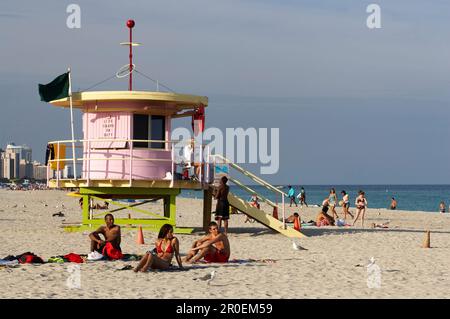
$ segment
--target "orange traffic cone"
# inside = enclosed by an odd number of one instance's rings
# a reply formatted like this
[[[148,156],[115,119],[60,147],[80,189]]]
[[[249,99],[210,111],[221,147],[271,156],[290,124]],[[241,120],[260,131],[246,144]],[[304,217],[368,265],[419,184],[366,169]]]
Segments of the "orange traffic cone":
[[[273,218],[277,219],[278,221],[278,209],[276,205],[274,208],[273,206]]]
[[[142,228],[140,225],[139,227],[137,240],[137,244],[144,244],[144,238]]]
[[[423,244],[423,248],[431,248],[430,245],[430,231],[426,231]]]
[[[299,221],[299,217],[295,217],[294,220],[294,228],[295,230],[300,231],[300,226],[301,228]]]

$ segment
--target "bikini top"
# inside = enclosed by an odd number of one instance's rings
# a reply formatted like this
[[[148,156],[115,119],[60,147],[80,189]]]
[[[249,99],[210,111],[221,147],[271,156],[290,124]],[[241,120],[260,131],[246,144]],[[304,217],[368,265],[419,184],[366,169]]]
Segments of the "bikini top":
[[[157,248],[157,253],[161,253],[163,252],[162,248],[162,244],[163,240],[162,239],[158,245],[157,244],[156,250]],[[169,244],[166,248],[165,253],[173,253],[173,248],[171,243],[169,243]]]

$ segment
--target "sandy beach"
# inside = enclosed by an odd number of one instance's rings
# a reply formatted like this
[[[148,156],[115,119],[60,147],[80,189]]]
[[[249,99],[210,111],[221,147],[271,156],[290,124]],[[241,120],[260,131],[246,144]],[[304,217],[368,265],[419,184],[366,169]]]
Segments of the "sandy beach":
[[[291,240],[257,223],[244,223],[245,215],[235,214],[231,216],[229,237],[232,251],[231,259],[239,261],[226,264],[210,264],[186,265],[187,271],[162,271],[136,274],[130,270],[118,271],[125,265],[136,265],[136,261],[101,261],[81,264],[81,289],[69,289],[66,283],[71,263],[58,264],[22,265],[14,268],[0,267],[0,298],[291,298],[448,298],[450,289],[450,216],[426,212],[392,211],[368,208],[366,227],[333,227],[311,228],[302,230],[308,237],[298,241],[306,250],[297,251],[292,248]],[[63,222],[80,222],[81,214],[77,199],[67,196],[67,192],[55,190],[37,191],[14,191],[0,190],[0,258],[32,251],[45,260],[54,255],[62,255],[72,252],[86,255],[89,251],[87,232],[65,232],[61,226]],[[197,199],[177,198],[178,226],[195,227],[197,231],[191,235],[178,235],[182,254],[186,253],[192,242],[201,235],[202,211],[202,201]],[[136,245],[136,229],[122,231],[122,248],[124,253],[141,254],[153,247],[156,233],[144,231],[145,245]],[[381,288],[367,288],[367,266],[372,256],[381,270]],[[303,221],[314,220],[319,208],[288,208],[287,214],[299,211]],[[210,285],[192,280],[211,272],[217,270],[217,277]],[[422,248],[425,230],[431,230],[431,249]],[[370,229],[370,223],[382,223],[390,220],[389,229]],[[63,211],[65,217],[52,217],[52,213]],[[341,215],[341,207],[336,210]]]

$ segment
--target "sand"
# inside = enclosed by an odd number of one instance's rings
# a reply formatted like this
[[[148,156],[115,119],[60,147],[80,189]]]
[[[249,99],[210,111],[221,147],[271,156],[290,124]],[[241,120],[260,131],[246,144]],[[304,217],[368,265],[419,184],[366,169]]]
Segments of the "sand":
[[[0,298],[264,298],[448,298],[450,290],[450,216],[425,212],[390,211],[368,208],[366,227],[332,227],[304,229],[304,233],[309,236],[298,242],[308,250],[294,251],[291,240],[256,223],[244,223],[245,215],[237,214],[231,216],[229,237],[232,250],[231,258],[248,262],[223,264],[201,264],[187,267],[186,271],[136,273],[117,269],[130,264],[134,266],[138,262],[91,262],[80,265],[81,288],[68,288],[67,283],[71,263],[60,264],[22,265],[15,268],[0,267]],[[32,251],[46,260],[51,256],[71,253],[88,254],[89,244],[86,232],[66,232],[61,228],[62,222],[80,222],[81,213],[76,199],[67,196],[65,191],[52,190],[42,191],[16,191],[0,190],[0,258],[25,252]],[[178,198],[179,225],[196,227],[197,231],[190,235],[178,235],[182,254],[186,253],[192,242],[201,235],[202,211],[202,200]],[[144,230],[146,245],[136,245],[137,230],[123,231],[122,246],[124,253],[142,254],[151,248],[157,234]],[[375,263],[381,270],[381,287],[369,288],[367,282],[367,266],[371,257],[375,257]],[[287,207],[287,214],[299,211],[304,220],[314,219],[319,208],[308,208],[300,209]],[[211,272],[217,270],[217,277],[209,284],[192,280]],[[431,249],[422,248],[424,233],[427,229],[431,231]],[[389,221],[389,229],[371,229],[369,224]],[[52,213],[63,211],[66,217],[52,217]]]

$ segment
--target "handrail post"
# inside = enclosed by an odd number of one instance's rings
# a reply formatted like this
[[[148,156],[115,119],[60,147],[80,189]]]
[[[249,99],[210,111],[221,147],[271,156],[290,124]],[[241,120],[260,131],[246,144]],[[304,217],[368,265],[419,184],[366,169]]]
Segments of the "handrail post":
[[[208,144],[207,149],[207,153],[206,170],[206,181],[209,185],[210,181],[210,148]]]
[[[286,229],[286,224],[285,209],[285,199],[284,197],[286,196],[282,195],[281,194],[282,198],[282,207],[283,223],[283,228]]]
[[[129,140],[130,142],[129,162],[129,187],[133,186],[132,185],[132,179],[133,161],[133,140]]]
[[[199,145],[200,149],[199,151],[200,159],[200,164],[199,180],[202,184],[203,183],[203,179],[201,178],[203,178],[202,174],[203,168],[203,149],[202,144]]]
[[[171,149],[171,182],[171,187],[173,187],[174,180],[175,168],[175,156],[174,147],[173,143],[170,143]]]
[[[59,188],[60,171],[60,144],[58,140],[57,145],[57,155],[58,153],[57,160],[57,188]],[[56,158],[56,153],[55,156]]]
[[[48,163],[47,161],[47,165],[46,175],[47,179],[47,187],[49,187],[49,180],[50,164],[50,160],[49,162],[47,158]]]
[[[90,186],[90,174],[91,162],[90,158],[91,152],[91,141],[92,140],[88,139],[88,144],[87,154],[88,156],[87,161],[87,165],[84,165],[88,167],[87,171],[87,185]]]

